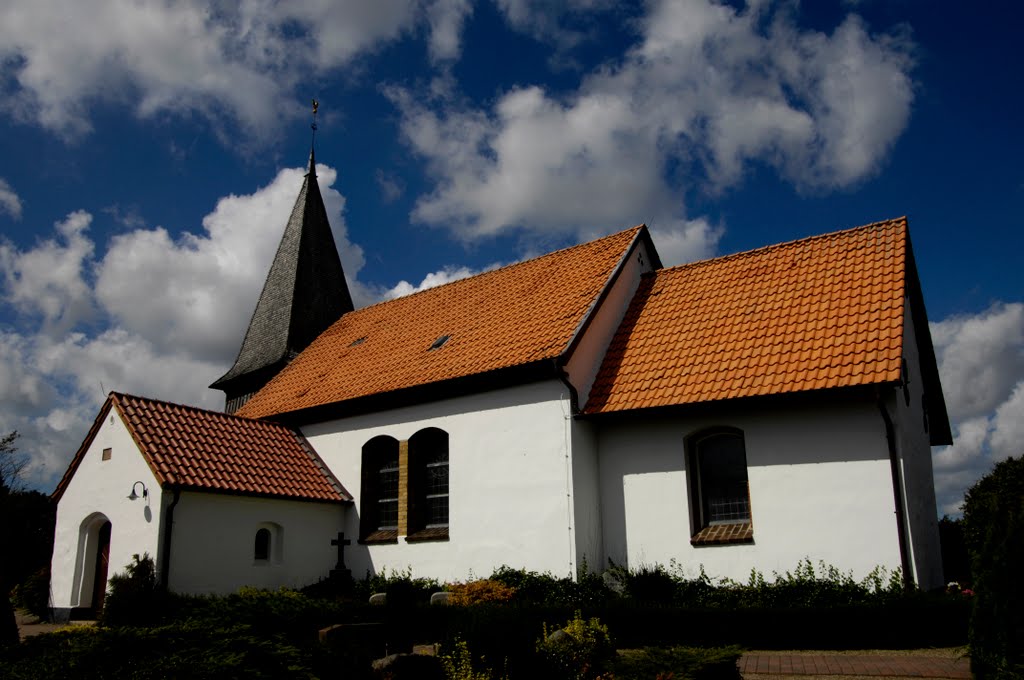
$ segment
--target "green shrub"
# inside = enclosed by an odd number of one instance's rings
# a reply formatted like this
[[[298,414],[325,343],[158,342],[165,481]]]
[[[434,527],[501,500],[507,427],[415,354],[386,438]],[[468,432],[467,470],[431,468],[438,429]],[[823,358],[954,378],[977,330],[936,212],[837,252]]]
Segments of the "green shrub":
[[[656,604],[661,605],[671,604],[676,598],[679,583],[676,578],[660,565],[646,566],[646,565],[627,572],[624,577],[627,596],[636,602],[648,605]]]
[[[30,575],[13,590],[12,601],[16,606],[26,610],[38,617],[45,619],[49,619],[50,570],[48,564]]]
[[[537,643],[537,650],[542,666],[546,669],[548,677],[569,678],[583,680],[600,677],[606,670],[615,653],[607,627],[596,618],[584,620],[579,610],[560,630],[549,631],[547,624],[543,625],[543,636]]]
[[[387,593],[389,606],[405,606],[428,603],[431,595],[444,589],[437,579],[425,578],[413,578],[410,569],[389,571],[383,568],[378,574],[372,575],[368,570],[365,579],[355,582],[353,589],[354,598],[358,602],[366,603],[371,595],[377,593]]]
[[[285,588],[270,590],[244,586],[236,593],[226,596],[202,596],[176,597],[173,608],[175,618],[180,621],[192,621],[215,627],[226,621],[250,627],[254,631],[267,634],[281,633],[296,641],[314,637],[316,630],[348,618],[346,604],[338,602],[313,598],[298,591]]]
[[[140,626],[151,625],[166,620],[168,613],[168,595],[158,580],[153,559],[146,552],[141,557],[137,554],[133,555],[133,561],[127,565],[124,572],[119,572],[109,579],[109,593],[106,597],[100,619],[103,624],[109,626],[118,626],[131,625]]]
[[[576,580],[568,576],[556,577],[548,573],[542,573],[503,566],[495,570],[488,579],[504,584],[515,592],[512,603],[522,605],[539,605],[559,607],[588,607],[597,606],[613,599],[615,595],[608,589],[600,575],[591,573],[584,563],[580,569]]]
[[[467,643],[456,637],[441,653],[440,658],[447,680],[495,680],[494,671],[490,669],[480,670],[474,669],[472,656]],[[503,680],[508,676],[502,675],[499,680]]]
[[[648,647],[641,650],[626,650],[619,655],[612,664],[613,675],[616,680],[649,680],[655,678],[671,678],[679,680],[731,680],[740,678],[737,663],[743,651],[738,646],[712,648],[669,647],[665,648]]]
[[[1024,677],[1024,588],[1020,576],[1024,571],[1024,457],[1003,460],[966,492],[964,506],[964,537],[970,557],[975,595],[971,619],[970,642],[971,669],[977,679]]]
[[[245,626],[210,627],[193,622],[153,628],[82,628],[29,638],[15,651],[0,659],[0,676],[14,680],[47,677],[91,679],[110,678],[152,679],[182,677],[216,680],[231,678],[313,678],[309,655],[277,636],[255,635]]]
[[[946,582],[955,582],[959,588],[972,588],[973,580],[971,576],[969,557],[964,539],[964,524],[963,519],[957,519],[944,515],[938,522],[943,571]]]

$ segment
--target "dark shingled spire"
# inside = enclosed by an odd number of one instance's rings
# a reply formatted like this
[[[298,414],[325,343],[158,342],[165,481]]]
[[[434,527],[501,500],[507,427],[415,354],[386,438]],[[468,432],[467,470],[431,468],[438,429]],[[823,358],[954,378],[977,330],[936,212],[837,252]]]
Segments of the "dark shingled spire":
[[[315,155],[311,149],[308,172],[296,201],[234,365],[229,371],[209,387],[226,392],[226,412],[233,413],[301,351],[343,314],[354,309],[315,173]]]

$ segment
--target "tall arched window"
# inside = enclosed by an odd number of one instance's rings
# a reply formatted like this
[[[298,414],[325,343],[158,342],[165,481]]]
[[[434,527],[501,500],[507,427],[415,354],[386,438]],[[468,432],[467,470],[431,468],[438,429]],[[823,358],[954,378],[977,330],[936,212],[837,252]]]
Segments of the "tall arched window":
[[[399,442],[392,437],[381,435],[370,440],[362,447],[362,467],[360,498],[360,527],[361,538],[365,541],[390,541],[397,540],[399,521]]]
[[[449,520],[449,437],[446,431],[436,428],[426,428],[413,435],[409,441],[409,513],[408,540],[419,540],[446,538],[448,534]]]
[[[752,540],[752,517],[743,432],[733,429],[717,429],[699,433],[688,440],[690,493],[693,516],[693,543],[719,543],[748,542]]]

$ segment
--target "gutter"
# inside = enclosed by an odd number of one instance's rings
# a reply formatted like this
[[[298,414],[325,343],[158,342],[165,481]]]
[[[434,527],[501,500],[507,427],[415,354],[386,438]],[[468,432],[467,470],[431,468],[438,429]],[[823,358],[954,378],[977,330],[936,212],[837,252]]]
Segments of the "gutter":
[[[581,410],[578,391],[569,379],[569,375],[565,368],[565,362],[563,357],[556,357],[553,361],[556,374],[560,381],[566,386],[569,391],[570,397],[570,404],[572,412],[574,416],[580,414]]]
[[[181,491],[180,487],[174,487],[173,492],[173,499],[167,509],[165,517],[165,526],[163,550],[163,558],[161,566],[161,585],[166,590],[168,586],[171,557],[172,535],[174,510],[180,499]]]
[[[914,583],[912,575],[906,536],[904,506],[903,497],[895,435],[895,428],[891,417],[884,403],[880,390],[877,397],[877,404],[884,423],[889,455],[897,524],[898,541],[904,586],[904,590],[910,590]]]

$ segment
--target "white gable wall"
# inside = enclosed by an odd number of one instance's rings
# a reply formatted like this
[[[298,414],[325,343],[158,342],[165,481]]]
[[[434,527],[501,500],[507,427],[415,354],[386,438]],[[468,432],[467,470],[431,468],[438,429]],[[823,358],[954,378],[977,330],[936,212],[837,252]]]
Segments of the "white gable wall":
[[[913,323],[909,297],[905,302],[904,331],[904,355],[909,373],[909,381],[888,400],[886,405],[895,423],[905,514],[905,523],[910,562],[915,582],[923,589],[930,590],[944,585],[939,538],[930,441],[925,425],[925,416],[923,382],[915,328]]]
[[[560,381],[552,380],[305,426],[301,430],[327,465],[355,498],[355,505],[347,513],[344,531],[354,542],[346,552],[346,562],[356,579],[373,572],[411,569],[413,577],[431,577],[449,581],[486,576],[502,564],[565,575],[572,574],[576,559],[570,479],[571,414],[568,388]],[[359,536],[361,461],[363,444],[381,434],[403,441],[426,427],[438,427],[449,434],[449,540],[409,543],[401,536],[395,544],[359,545],[355,541]]]
[[[643,240],[639,240],[636,248],[624,263],[615,282],[600,305],[594,312],[585,333],[580,339],[565,367],[569,380],[577,390],[579,408],[585,405],[611,340],[618,329],[637,289],[643,273],[652,271],[650,256]]]
[[[861,578],[876,566],[897,569],[900,563],[890,466],[883,421],[874,402],[847,405],[827,404],[798,408],[764,407],[725,417],[663,417],[632,421],[606,420],[599,427],[599,454],[605,556],[630,568],[676,561],[692,578],[703,564],[708,575],[745,581],[754,567],[770,578],[773,572],[792,570],[800,559],[821,560]],[[691,510],[684,443],[688,436],[706,428],[722,426],[743,430],[747,460],[754,543],[696,547],[691,545]]]
[[[330,545],[343,525],[344,505],[246,496],[184,491],[174,511],[169,588],[175,592],[199,594],[225,594],[237,591],[242,586],[276,589],[282,586],[300,588],[327,577],[337,560],[337,548]],[[255,560],[255,534],[261,527],[271,530],[271,555],[269,560]]]
[[[116,409],[111,407],[58,503],[51,571],[51,606],[60,614],[74,608],[92,606],[95,545],[90,545],[90,533],[85,525],[101,522],[103,517],[111,522],[108,577],[124,570],[134,554],[147,553],[157,561],[158,557],[162,494],[157,481]],[[132,502],[128,497],[135,481],[142,481],[149,492],[148,498],[140,497]],[[102,453],[105,448],[111,448],[111,458],[103,462]]]

